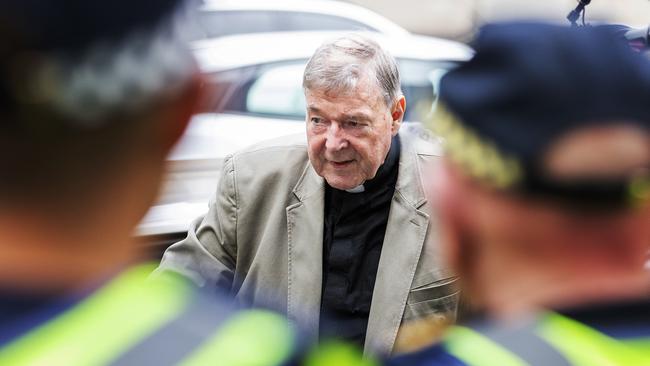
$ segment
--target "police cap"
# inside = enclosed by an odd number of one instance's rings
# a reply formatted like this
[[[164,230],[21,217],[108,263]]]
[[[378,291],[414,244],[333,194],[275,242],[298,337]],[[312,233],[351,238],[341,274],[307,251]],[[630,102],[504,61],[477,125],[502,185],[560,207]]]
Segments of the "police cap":
[[[69,0],[2,0],[0,4],[0,112],[8,113],[17,108],[25,109],[45,106],[89,127],[119,108],[138,107],[166,86],[173,88],[187,78],[193,65],[190,52],[182,44],[177,31],[177,16],[184,9],[182,0],[121,0],[99,1]]]
[[[550,178],[541,168],[541,160],[548,146],[566,133],[579,128],[625,122],[646,131],[650,130],[650,61],[631,49],[624,41],[605,28],[595,27],[572,28],[540,23],[503,23],[487,25],[481,29],[474,43],[476,54],[471,60],[445,75],[441,81],[440,100],[433,119],[433,129],[445,138],[449,156],[474,176],[498,188],[511,189],[530,194],[542,194],[574,202],[601,203],[628,203],[632,196],[638,199],[648,199],[650,184],[647,166],[629,177],[612,179],[561,181]]]

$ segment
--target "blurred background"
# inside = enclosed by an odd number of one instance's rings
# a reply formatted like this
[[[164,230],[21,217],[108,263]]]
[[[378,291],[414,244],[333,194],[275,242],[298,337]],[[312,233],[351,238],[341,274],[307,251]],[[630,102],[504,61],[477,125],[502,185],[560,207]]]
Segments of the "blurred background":
[[[577,0],[402,0],[398,1],[390,0],[347,0],[383,15],[411,32],[465,41],[470,39],[475,30],[482,24],[486,22],[519,18],[526,18],[547,19],[553,21],[566,22],[565,16],[577,5]],[[597,22],[602,21],[626,24],[632,26],[646,26],[650,21],[650,0],[593,0],[587,8],[586,17],[587,22]]]

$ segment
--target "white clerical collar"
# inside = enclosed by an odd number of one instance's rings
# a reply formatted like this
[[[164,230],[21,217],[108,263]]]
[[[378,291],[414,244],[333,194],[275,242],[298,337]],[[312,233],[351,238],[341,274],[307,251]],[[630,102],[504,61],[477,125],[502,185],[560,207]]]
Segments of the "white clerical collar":
[[[350,189],[347,189],[346,192],[353,193],[361,193],[365,191],[365,188],[363,184],[360,185]]]

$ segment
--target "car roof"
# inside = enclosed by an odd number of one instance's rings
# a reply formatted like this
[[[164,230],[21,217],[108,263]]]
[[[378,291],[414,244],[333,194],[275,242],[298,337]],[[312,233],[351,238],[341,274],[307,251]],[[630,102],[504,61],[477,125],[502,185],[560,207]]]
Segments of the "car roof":
[[[214,72],[254,65],[284,61],[308,59],[319,46],[327,40],[336,38],[352,32],[328,31],[303,31],[299,32],[278,32],[235,35],[193,42],[192,46],[202,71],[207,72]],[[473,54],[472,49],[462,43],[431,37],[412,35],[386,35],[374,32],[360,32],[385,46],[395,58],[434,61],[467,61]]]
[[[368,9],[358,5],[332,0],[275,0],[271,1],[267,0],[204,0],[203,4],[198,8],[202,11],[277,11],[302,12],[322,14],[341,17],[354,20],[367,25],[375,29],[379,32],[387,34],[408,34],[408,31],[390,20]]]

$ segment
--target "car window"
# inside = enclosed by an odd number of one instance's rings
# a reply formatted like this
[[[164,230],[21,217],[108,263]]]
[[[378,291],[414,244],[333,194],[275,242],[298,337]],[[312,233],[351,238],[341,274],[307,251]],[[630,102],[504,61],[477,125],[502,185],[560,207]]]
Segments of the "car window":
[[[265,117],[304,120],[305,112],[305,101],[302,86],[302,76],[307,59],[299,61],[271,64],[258,67],[253,73],[249,67],[246,78],[240,80],[238,84],[228,95],[228,100],[223,104],[221,109],[229,113],[238,113],[254,115]],[[398,59],[402,88],[407,101],[405,121],[425,121],[437,97],[437,85],[443,74],[456,65],[451,62],[436,62],[406,59]],[[217,77],[223,81],[230,78]]]
[[[429,62],[420,60],[402,59],[398,59],[402,89],[407,102],[407,106],[404,120],[421,122],[425,120],[430,112],[433,104],[438,98],[437,92],[439,79],[449,70],[454,67],[454,63],[448,62]]]
[[[218,112],[222,111],[243,112],[246,110],[246,92],[254,80],[256,73],[256,67],[244,67],[215,73],[209,73],[204,75],[202,89],[202,99],[199,107],[201,112]]]
[[[297,119],[303,120],[305,115],[305,99],[302,87],[302,76],[305,66],[302,62],[295,64],[286,64],[270,66],[260,69],[258,76],[249,89],[246,99],[246,111],[250,113]]]
[[[303,12],[296,12],[270,10],[266,11],[200,11],[197,22],[192,30],[194,39],[210,38],[238,34],[282,31],[335,30],[366,30],[375,31],[377,30],[356,20],[332,15]]]

